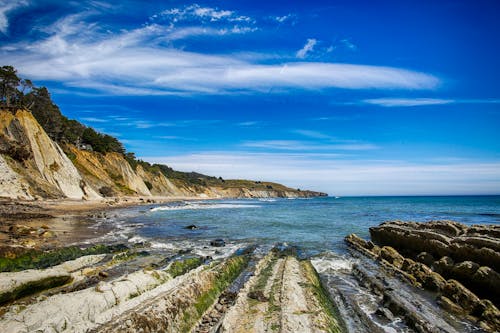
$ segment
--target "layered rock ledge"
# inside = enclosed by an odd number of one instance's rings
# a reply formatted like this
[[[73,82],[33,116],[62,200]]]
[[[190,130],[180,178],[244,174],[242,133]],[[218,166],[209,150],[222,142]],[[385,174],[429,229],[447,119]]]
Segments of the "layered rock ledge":
[[[413,286],[432,292],[438,304],[443,308],[462,317],[475,321],[485,330],[493,332],[500,330],[500,312],[498,308],[500,296],[500,278],[498,272],[500,257],[500,228],[496,226],[468,226],[452,221],[435,221],[424,223],[393,221],[384,223],[379,226],[370,228],[372,242],[364,240],[353,234],[346,237],[346,242],[353,248],[367,256],[376,260],[385,268]]]

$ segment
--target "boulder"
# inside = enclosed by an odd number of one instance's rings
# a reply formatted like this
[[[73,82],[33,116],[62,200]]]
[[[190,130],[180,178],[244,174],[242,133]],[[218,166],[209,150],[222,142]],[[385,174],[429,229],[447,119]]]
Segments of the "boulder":
[[[214,247],[224,247],[225,245],[225,241],[222,239],[215,239],[210,242],[210,245]]]

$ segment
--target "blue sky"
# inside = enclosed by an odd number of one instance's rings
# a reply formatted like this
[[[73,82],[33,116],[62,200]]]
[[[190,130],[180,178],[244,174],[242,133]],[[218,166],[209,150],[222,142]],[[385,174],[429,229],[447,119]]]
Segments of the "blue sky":
[[[139,1],[0,1],[0,52],[3,65],[14,65],[22,75],[48,87],[63,113],[101,131],[118,137],[128,149],[147,161],[164,163],[184,171],[196,171],[227,178],[247,178],[282,182],[290,186],[325,191],[333,195],[500,194],[500,63],[498,59],[500,48],[500,6],[494,1],[391,1],[374,3],[367,1],[160,1],[149,4]]]

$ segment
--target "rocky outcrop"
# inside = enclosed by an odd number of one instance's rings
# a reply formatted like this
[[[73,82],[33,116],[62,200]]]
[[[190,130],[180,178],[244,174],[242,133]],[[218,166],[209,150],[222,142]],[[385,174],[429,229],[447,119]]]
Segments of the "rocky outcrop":
[[[1,308],[0,323],[3,332],[152,332],[267,332],[271,331],[290,332],[344,332],[343,322],[338,316],[323,287],[315,270],[310,261],[297,259],[290,250],[265,250],[254,247],[240,249],[234,253],[228,252],[221,259],[213,260],[209,257],[181,257],[177,254],[164,258],[167,253],[155,254],[129,251],[112,257],[108,255],[88,256],[44,270],[33,270],[0,274],[0,292],[7,292],[19,285],[24,285],[50,278],[64,277],[65,286],[51,285],[42,286],[45,290],[40,295],[17,300]]]
[[[10,157],[11,165],[3,164],[4,173],[10,174],[9,178],[13,180],[12,172],[18,174],[18,183],[26,183],[30,185],[23,196],[27,198],[36,195],[45,197],[49,196],[60,196],[74,199],[91,198],[96,198],[100,196],[85,183],[73,164],[64,153],[57,143],[51,140],[29,111],[19,110],[14,114],[8,112],[0,111],[0,130],[1,142],[0,153]],[[8,191],[4,196],[15,198],[19,196],[19,190]],[[22,184],[19,188],[23,188]]]
[[[445,309],[456,314],[473,318],[487,331],[500,331],[500,312],[497,307],[499,298],[498,287],[500,283],[499,275],[493,267],[499,257],[497,233],[499,229],[495,226],[477,226],[469,227],[452,221],[435,221],[427,223],[402,222],[397,221],[384,223],[370,229],[373,242],[366,241],[354,235],[346,236],[346,242],[353,248],[367,256],[378,260],[382,266],[398,275],[403,280],[416,287],[425,289],[435,293],[438,303]],[[486,261],[485,253],[491,254],[490,262]]]
[[[32,269],[19,272],[4,272],[0,273],[0,304],[34,293],[41,290],[53,288],[67,283],[78,277],[72,275],[71,273],[87,266],[95,264],[102,260],[105,255],[92,255],[83,257],[43,270],[36,270]]]
[[[411,259],[425,264],[447,279],[454,279],[460,282],[480,297],[489,299],[498,306],[500,302],[500,276],[498,272],[500,268],[500,226],[474,226],[470,227],[453,221],[432,221],[427,223],[403,222],[396,221],[383,223],[379,226],[370,228],[371,237],[374,243],[393,247]]]
[[[29,200],[34,199],[29,190],[29,184],[17,173],[12,169],[5,159],[6,157],[0,155],[0,197],[5,197],[21,199],[27,199]]]
[[[334,312],[332,303],[326,295],[323,289],[316,272],[309,261],[298,261],[295,257],[287,255],[281,255],[276,252],[272,252],[258,263],[255,275],[248,282],[239,294],[235,304],[224,317],[219,332],[269,332],[273,331],[286,332],[344,332],[343,321]]]

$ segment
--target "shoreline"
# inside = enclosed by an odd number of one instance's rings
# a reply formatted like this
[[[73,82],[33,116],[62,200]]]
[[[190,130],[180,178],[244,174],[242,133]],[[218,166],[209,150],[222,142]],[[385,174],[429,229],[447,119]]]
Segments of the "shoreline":
[[[117,210],[126,208],[157,204],[162,204],[181,201],[208,200],[218,198],[178,197],[121,197],[95,200],[48,199],[38,201],[28,200],[17,200],[0,198],[0,254],[12,248],[23,249],[52,249],[66,246],[70,244],[82,244],[90,240],[104,235],[108,232],[113,230],[114,226],[110,225],[93,228],[97,223],[96,218],[108,216]]]

